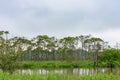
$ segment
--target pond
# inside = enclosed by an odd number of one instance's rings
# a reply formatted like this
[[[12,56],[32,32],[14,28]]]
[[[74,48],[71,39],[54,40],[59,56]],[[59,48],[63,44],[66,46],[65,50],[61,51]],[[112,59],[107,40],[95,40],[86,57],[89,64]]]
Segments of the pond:
[[[81,68],[76,68],[72,69],[40,69],[36,70],[28,69],[16,70],[15,73],[24,74],[31,74],[29,75],[34,74],[46,75],[49,74],[64,74],[71,75],[69,74],[83,75],[90,75],[100,73],[110,73],[110,69],[108,68],[103,68],[95,69]],[[120,74],[120,70],[118,69],[113,69],[113,73],[114,72],[118,74]]]

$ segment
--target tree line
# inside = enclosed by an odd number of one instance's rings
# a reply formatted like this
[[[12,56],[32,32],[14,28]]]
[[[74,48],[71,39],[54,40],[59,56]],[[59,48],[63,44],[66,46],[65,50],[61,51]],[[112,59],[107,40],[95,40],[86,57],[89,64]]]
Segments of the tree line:
[[[17,61],[32,61],[55,60],[65,60],[69,61],[74,60],[90,60],[94,61],[94,65],[95,67],[98,63],[98,54],[102,53],[104,50],[109,48],[108,44],[109,43],[100,38],[91,36],[92,35],[83,35],[72,37],[70,36],[59,39],[58,39],[54,37],[50,37],[46,35],[38,35],[38,36],[31,39],[28,39],[24,37],[18,37],[18,36],[10,38],[8,37],[9,33],[8,31],[0,31],[0,67],[2,68],[3,72],[6,70],[8,70],[12,72],[14,68]]]
[[[93,60],[91,59],[97,60],[97,55],[105,49],[109,47],[107,42],[103,41],[101,38],[93,37],[90,35],[82,35],[74,37],[70,37],[70,36],[62,38],[63,39],[58,39],[54,37],[50,37],[46,35],[38,35],[37,37],[33,38],[30,40],[24,37],[18,37],[8,38],[9,31],[0,31],[0,50],[1,54],[12,50],[6,50],[9,49],[15,49],[12,51],[16,52],[18,51],[22,53],[23,54],[19,55],[19,59],[20,61],[29,60],[36,60],[34,61],[41,60],[73,60]]]

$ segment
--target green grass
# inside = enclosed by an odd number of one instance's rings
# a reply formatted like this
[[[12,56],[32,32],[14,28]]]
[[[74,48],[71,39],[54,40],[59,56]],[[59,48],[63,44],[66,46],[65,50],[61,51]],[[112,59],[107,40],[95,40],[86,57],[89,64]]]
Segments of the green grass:
[[[91,61],[26,61],[24,62],[20,62],[18,66],[20,69],[29,69],[27,68],[32,69],[46,68],[92,68],[93,66],[93,62]]]
[[[0,73],[0,80],[119,80],[117,76],[113,74],[100,74],[90,75],[92,76],[88,75],[79,76],[75,75],[67,75],[53,74],[43,75],[39,75],[35,74],[29,75],[25,74],[27,75],[23,74],[25,75],[20,74],[22,75],[18,74],[13,74],[11,75],[7,73]]]

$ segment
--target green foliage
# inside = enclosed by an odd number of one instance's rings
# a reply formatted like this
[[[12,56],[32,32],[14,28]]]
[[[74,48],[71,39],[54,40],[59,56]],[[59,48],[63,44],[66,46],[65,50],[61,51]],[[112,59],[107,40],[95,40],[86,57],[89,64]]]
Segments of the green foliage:
[[[119,66],[120,62],[120,50],[114,49],[106,49],[108,50],[104,50],[104,52],[100,54],[99,55],[99,61],[102,66],[113,66],[111,67]]]
[[[25,75],[15,74],[11,75],[7,73],[0,73],[0,80],[119,80],[119,79],[116,75],[112,74],[101,74],[89,75],[85,75],[79,76],[74,74],[70,75],[69,75],[63,74],[65,75],[61,74],[55,74],[41,75],[34,74],[30,75],[24,74]]]
[[[19,38],[15,38],[17,37],[9,39],[8,40],[7,34],[10,32],[6,31],[0,31],[0,67],[4,73],[5,72],[13,73],[13,72],[15,69],[17,64],[17,60],[18,56],[22,53],[22,50],[20,46],[21,46],[20,42],[21,44],[21,39]],[[4,36],[5,34],[5,38]]]
[[[29,61],[31,62],[27,61],[25,62],[20,62],[18,66],[19,68],[24,69],[29,69],[27,68],[32,69],[46,68],[92,68],[93,66],[93,62],[91,61],[70,61],[72,62],[64,61],[39,61],[41,62],[37,61]]]
[[[3,71],[4,72],[8,71],[8,72],[12,73],[15,69],[17,64],[16,59],[16,55],[13,54],[15,53],[11,53],[9,54],[4,54],[0,55],[0,67]]]

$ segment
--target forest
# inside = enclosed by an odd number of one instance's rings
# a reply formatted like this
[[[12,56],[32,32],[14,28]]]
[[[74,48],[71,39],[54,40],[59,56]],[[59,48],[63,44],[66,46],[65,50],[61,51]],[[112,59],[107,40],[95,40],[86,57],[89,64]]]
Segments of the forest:
[[[0,67],[2,70],[2,72],[6,74],[6,72],[13,74],[16,69],[30,69],[51,68],[49,69],[54,68],[52,69],[59,68],[95,68],[93,69],[100,68],[110,68],[111,72],[113,71],[113,68],[118,67],[119,67],[120,63],[120,51],[118,47],[114,48],[111,47],[108,42],[103,40],[103,39],[96,37],[91,36],[93,35],[83,35],[72,37],[70,36],[58,39],[59,38],[54,37],[50,37],[46,35],[39,35],[36,37],[31,38],[33,39],[28,39],[24,37],[19,37],[17,36],[13,37],[9,37],[9,32],[7,31],[0,31]]]

